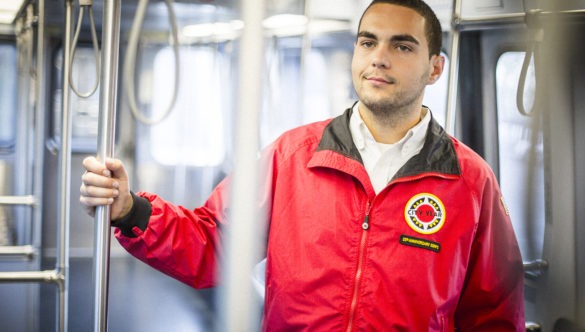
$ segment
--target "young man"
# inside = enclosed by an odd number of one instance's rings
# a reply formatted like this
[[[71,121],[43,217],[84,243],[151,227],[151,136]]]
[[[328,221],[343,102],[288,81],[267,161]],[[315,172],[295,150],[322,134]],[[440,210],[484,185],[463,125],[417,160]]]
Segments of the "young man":
[[[282,135],[262,155],[270,171],[267,175],[268,187],[263,203],[269,212],[266,251],[266,289],[263,328],[270,331],[488,331],[523,331],[524,325],[522,260],[496,178],[485,162],[470,149],[446,133],[422,104],[425,85],[434,83],[442,73],[444,60],[440,54],[441,28],[436,16],[424,2],[417,0],[376,0],[367,8],[360,22],[352,66],[352,77],[359,101],[339,117],[294,129]],[[194,287],[209,287],[215,284],[215,269],[221,236],[221,224],[225,224],[228,178],[217,187],[203,206],[192,211],[174,205],[151,193],[131,193],[124,167],[119,160],[106,160],[105,167],[93,157],[85,158],[80,201],[91,212],[96,205],[111,204],[111,216],[118,240],[128,251],[148,264]]]

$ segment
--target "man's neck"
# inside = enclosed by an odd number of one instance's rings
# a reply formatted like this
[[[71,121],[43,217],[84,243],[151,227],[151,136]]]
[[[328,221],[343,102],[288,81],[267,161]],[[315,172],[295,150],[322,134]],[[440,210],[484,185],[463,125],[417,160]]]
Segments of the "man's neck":
[[[375,114],[362,105],[359,105],[358,109],[361,117],[377,142],[387,144],[392,144],[397,142],[405,136],[410,129],[420,122],[421,118],[425,115],[423,108],[421,107],[416,110],[405,112],[399,112],[389,115],[383,115],[383,116]]]

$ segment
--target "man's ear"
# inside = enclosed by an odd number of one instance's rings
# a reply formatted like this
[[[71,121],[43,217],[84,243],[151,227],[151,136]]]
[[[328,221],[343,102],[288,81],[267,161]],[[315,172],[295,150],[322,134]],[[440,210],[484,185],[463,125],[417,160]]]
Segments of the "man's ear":
[[[440,77],[444,69],[445,57],[441,55],[433,55],[430,60],[431,64],[431,70],[429,76],[427,85],[428,84],[434,84]]]

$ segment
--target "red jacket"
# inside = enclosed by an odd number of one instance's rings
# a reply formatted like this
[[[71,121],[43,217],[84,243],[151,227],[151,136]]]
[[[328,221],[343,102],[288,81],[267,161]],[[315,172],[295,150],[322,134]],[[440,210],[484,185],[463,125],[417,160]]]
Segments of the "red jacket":
[[[268,190],[263,197],[269,208],[265,299],[263,329],[269,331],[442,331],[524,331],[523,266],[513,229],[496,180],[489,167],[477,154],[449,135],[433,120],[429,126],[423,149],[402,167],[384,190],[376,196],[349,130],[350,109],[337,118],[304,126],[285,133],[264,152],[263,159],[271,170],[268,174]],[[120,223],[116,235],[120,243],[131,253],[148,264],[194,287],[214,286],[217,254],[220,250],[220,224],[225,223],[227,182],[223,180],[203,206],[192,211],[170,204],[154,194],[140,193],[132,216]]]

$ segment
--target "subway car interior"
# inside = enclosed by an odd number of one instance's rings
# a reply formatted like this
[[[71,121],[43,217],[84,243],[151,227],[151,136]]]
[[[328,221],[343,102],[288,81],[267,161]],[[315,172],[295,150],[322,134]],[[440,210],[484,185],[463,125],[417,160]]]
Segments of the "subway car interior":
[[[258,107],[251,116],[255,148],[261,149],[289,128],[339,115],[356,101],[350,68],[359,17],[369,0],[162,0],[0,0],[0,331],[20,332],[105,330],[116,331],[222,331],[224,312],[221,288],[194,289],[155,270],[131,256],[110,235],[106,218],[104,231],[79,203],[83,159],[89,155],[113,156],[127,163],[132,189],[154,192],[189,209],[201,205],[218,182],[234,170],[240,141],[247,140],[238,112],[242,94],[257,95]],[[426,0],[439,16],[443,31],[442,53],[448,59],[441,79],[426,90],[424,103],[447,131],[481,155],[494,171],[507,203],[524,263],[526,331],[566,332],[585,331],[585,92],[585,0]],[[260,70],[249,75],[246,69],[255,68],[244,53],[259,54]],[[244,38],[247,27],[260,26],[258,41]]]

